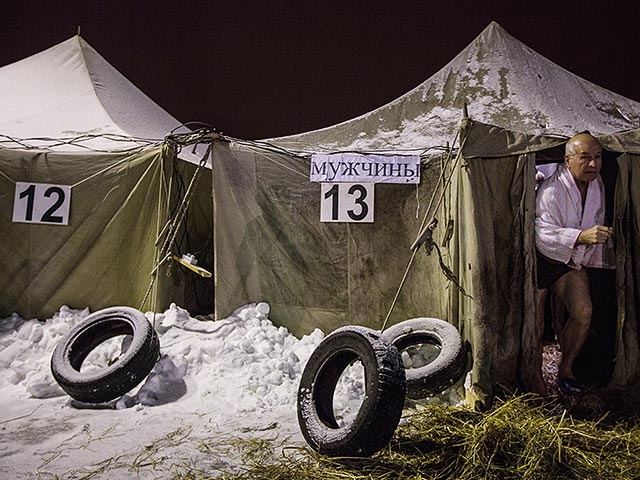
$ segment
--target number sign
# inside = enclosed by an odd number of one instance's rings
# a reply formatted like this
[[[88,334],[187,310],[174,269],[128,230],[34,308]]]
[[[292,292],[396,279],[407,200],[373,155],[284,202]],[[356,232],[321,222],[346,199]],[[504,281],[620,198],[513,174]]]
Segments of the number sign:
[[[374,221],[374,184],[344,183],[321,183],[321,222],[348,222],[371,223]]]
[[[15,192],[13,214],[13,222],[20,222],[59,225],[68,225],[69,217],[71,194],[71,186],[34,183],[29,183],[17,182]]]

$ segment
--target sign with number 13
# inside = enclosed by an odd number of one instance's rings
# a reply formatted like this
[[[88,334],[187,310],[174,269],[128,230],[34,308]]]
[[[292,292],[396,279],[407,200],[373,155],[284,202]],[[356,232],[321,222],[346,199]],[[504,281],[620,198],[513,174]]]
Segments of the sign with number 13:
[[[374,221],[374,184],[346,183],[321,183],[321,190],[322,194],[321,201],[321,222],[351,222],[370,223]]]

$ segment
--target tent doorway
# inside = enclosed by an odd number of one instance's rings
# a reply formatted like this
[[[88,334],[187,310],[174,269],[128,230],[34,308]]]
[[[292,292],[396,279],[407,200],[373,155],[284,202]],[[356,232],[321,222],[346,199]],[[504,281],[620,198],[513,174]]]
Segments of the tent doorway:
[[[616,279],[615,270],[589,269],[588,273],[591,290],[591,299],[593,307],[592,320],[588,338],[574,365],[576,375],[585,382],[604,389],[611,380],[615,364],[615,347],[617,312]],[[605,225],[614,226],[615,193],[618,174],[617,153],[604,150],[601,174],[605,188]],[[543,343],[551,343],[556,342],[568,317],[563,305],[549,292],[544,303],[544,320]],[[563,161],[563,146],[536,154],[536,168],[547,177],[554,171],[556,166]]]

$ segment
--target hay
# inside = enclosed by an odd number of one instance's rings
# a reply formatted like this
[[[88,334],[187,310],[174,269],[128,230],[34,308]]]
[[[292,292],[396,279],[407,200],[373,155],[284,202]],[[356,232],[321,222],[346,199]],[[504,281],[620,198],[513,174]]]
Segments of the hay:
[[[244,458],[247,466],[243,472],[215,477],[231,480],[333,480],[381,480],[402,479],[413,480],[452,479],[599,479],[640,479],[640,425],[633,422],[612,421],[606,417],[595,420],[573,418],[558,403],[531,396],[515,396],[495,403],[489,412],[477,412],[461,407],[431,405],[407,412],[391,443],[382,451],[370,458],[362,459],[345,458],[333,459],[318,455],[305,449],[282,448],[282,455],[271,455],[274,449],[262,443],[260,449],[250,448]]]

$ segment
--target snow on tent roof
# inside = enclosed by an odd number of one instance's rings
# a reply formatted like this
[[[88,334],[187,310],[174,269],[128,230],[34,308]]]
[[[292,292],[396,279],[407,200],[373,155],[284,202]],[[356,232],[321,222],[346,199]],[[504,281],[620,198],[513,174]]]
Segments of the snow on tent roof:
[[[509,34],[497,22],[492,22],[478,37],[436,74],[412,90],[386,105],[354,119],[322,129],[290,136],[268,139],[270,143],[293,150],[318,151],[356,150],[361,151],[384,150],[428,149],[452,143],[461,122],[464,104],[468,105],[469,117],[476,121],[518,132],[539,135],[571,137],[578,128],[599,135],[640,127],[640,104],[596,85],[575,75],[545,58]]]
[[[181,123],[164,110],[134,85],[109,63],[79,35],[32,56],[0,68],[0,90],[3,100],[3,107],[0,111],[0,147],[13,148],[43,148],[63,152],[83,151],[87,149],[106,151],[120,151],[154,142],[159,142]],[[74,140],[60,143],[59,139]]]

